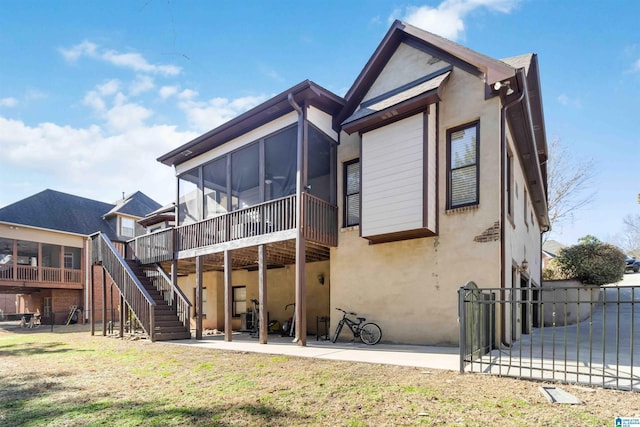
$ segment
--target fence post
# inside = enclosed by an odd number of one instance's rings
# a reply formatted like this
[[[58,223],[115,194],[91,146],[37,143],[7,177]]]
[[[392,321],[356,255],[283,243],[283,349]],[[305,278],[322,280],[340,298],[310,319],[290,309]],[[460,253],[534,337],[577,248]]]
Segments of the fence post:
[[[458,288],[458,309],[459,337],[459,348],[460,358],[459,356],[460,364],[460,373],[464,373],[465,344],[466,331],[465,328],[466,322],[464,308],[464,304],[465,286]]]

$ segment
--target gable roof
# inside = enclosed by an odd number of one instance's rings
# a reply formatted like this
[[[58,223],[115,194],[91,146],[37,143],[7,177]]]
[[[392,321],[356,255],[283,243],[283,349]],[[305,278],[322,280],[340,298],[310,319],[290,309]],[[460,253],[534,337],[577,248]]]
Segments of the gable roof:
[[[48,189],[0,209],[0,221],[5,222],[84,235],[90,235],[97,232],[106,233],[111,239],[117,239],[116,232],[105,219],[106,214],[112,212],[117,205],[102,202],[53,190]],[[156,210],[160,205],[152,200],[142,193],[136,192],[127,201],[133,201],[130,212],[138,212],[143,209],[142,205],[153,204]]]
[[[107,217],[117,214],[122,214],[141,218],[145,216],[149,213],[159,209],[161,205],[144,194],[143,192],[138,191],[122,199],[115,202],[115,206],[104,216]]]
[[[401,43],[405,43],[423,51],[427,52],[471,73],[480,76],[484,75],[487,86],[514,76],[516,69],[504,62],[479,53],[437,35],[398,20],[396,20],[391,26],[387,33],[345,96],[346,105],[339,118],[341,122],[353,113],[361,102],[370,86],[380,74],[391,57]]]
[[[562,249],[566,248],[567,246],[561,243],[554,240],[548,240],[543,243],[542,248],[543,252],[547,253],[548,255],[552,257],[556,257]]]

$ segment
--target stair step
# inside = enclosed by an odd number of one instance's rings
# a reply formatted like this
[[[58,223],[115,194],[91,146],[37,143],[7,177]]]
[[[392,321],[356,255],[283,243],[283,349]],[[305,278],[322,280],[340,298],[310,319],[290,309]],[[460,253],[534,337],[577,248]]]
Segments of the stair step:
[[[191,339],[191,333],[189,332],[184,331],[182,332],[172,332],[166,333],[156,332],[155,335],[155,340],[158,341],[179,340],[186,339]]]
[[[179,332],[184,332],[185,330],[184,326],[179,323],[173,326],[160,326],[156,325],[156,333],[160,333]]]

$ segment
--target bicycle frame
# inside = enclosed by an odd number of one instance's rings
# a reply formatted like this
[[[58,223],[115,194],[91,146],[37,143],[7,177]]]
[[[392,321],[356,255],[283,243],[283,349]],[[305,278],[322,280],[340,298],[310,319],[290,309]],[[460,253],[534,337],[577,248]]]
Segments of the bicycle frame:
[[[347,314],[343,314],[343,318],[341,321],[342,323],[347,325],[353,334],[355,338],[359,338],[361,329],[360,325],[365,321],[363,320],[358,319],[358,321],[353,320],[348,317],[347,318]]]

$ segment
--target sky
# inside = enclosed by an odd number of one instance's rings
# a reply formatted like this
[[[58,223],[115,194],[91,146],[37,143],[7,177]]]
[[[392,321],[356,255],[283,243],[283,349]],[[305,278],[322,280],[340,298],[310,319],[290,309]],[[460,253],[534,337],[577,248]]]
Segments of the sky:
[[[48,188],[110,203],[138,189],[164,205],[175,198],[175,177],[173,169],[156,161],[158,157],[302,81],[308,79],[343,97],[395,19],[400,19],[498,59],[531,52],[538,53],[547,139],[557,140],[576,165],[593,164],[592,179],[584,194],[591,202],[553,230],[548,237],[570,245],[589,233],[605,241],[614,241],[624,232],[623,217],[640,214],[640,134],[637,130],[640,109],[640,0],[446,0],[402,2],[376,0],[326,1],[81,0],[0,0],[0,208]]]

